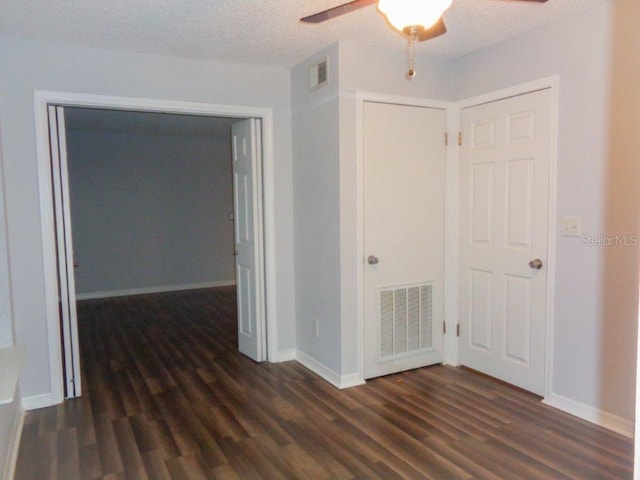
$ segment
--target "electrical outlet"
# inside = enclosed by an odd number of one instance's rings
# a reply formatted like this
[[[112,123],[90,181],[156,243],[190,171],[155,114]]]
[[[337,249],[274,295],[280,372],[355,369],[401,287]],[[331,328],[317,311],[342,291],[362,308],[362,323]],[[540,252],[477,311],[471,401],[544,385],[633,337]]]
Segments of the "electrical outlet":
[[[571,216],[563,216],[562,219],[562,235],[565,236],[575,237],[581,235],[581,217]]]
[[[316,337],[320,336],[319,335],[319,324],[318,320],[312,320],[312,327],[313,335]]]

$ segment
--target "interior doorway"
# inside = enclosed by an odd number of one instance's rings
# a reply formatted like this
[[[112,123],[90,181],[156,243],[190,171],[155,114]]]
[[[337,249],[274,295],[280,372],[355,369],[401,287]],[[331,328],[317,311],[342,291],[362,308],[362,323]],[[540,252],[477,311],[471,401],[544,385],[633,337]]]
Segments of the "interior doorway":
[[[136,100],[95,97],[69,100],[65,95],[44,93],[40,103],[42,120],[46,118],[47,130],[38,129],[39,146],[47,146],[39,151],[39,162],[41,167],[41,186],[48,179],[50,188],[42,193],[49,194],[47,222],[43,221],[43,235],[46,246],[45,257],[48,272],[46,285],[48,305],[56,308],[48,308],[48,324],[58,326],[51,329],[49,341],[51,362],[58,367],[52,369],[52,386],[60,384],[58,388],[51,388],[58,394],[56,401],[61,401],[63,396],[72,397],[81,393],[75,300],[74,263],[69,207],[68,167],[66,157],[64,109],[69,108],[97,107],[102,109],[159,112],[170,114],[222,117],[232,124],[244,125],[249,136],[242,141],[249,146],[249,171],[243,173],[243,184],[252,188],[234,201],[234,218],[238,217],[237,211],[251,212],[250,224],[256,228],[249,247],[256,268],[248,273],[252,283],[244,292],[250,292],[250,297],[243,296],[244,305],[251,305],[251,309],[239,308],[239,315],[251,315],[251,320],[238,319],[245,332],[249,324],[256,345],[249,349],[242,345],[239,349],[256,361],[266,360],[274,353],[266,346],[268,314],[266,310],[267,280],[274,272],[268,273],[272,252],[270,221],[272,217],[271,176],[271,112],[263,109],[250,109],[239,107],[218,107],[211,105],[180,104],[173,102],[147,102],[143,109]],[[238,221],[234,232],[235,251],[239,250],[238,239],[245,245],[247,238],[238,236]],[[275,345],[276,333],[275,327],[269,337]],[[247,183],[247,174],[254,180]],[[252,202],[250,206],[244,205],[246,201]],[[246,267],[242,273],[247,278]],[[276,321],[272,316],[271,325]],[[236,266],[243,262],[237,261]]]

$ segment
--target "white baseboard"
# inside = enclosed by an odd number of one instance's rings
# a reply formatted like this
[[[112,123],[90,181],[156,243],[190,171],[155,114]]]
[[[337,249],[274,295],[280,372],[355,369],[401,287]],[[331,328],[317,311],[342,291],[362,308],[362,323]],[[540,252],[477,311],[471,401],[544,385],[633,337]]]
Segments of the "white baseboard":
[[[584,404],[560,395],[552,394],[543,399],[543,403],[590,422],[608,429],[630,438],[634,437],[634,422],[590,406]]]
[[[11,439],[7,453],[3,474],[2,479],[11,480],[14,478],[20,443],[23,429],[25,413],[24,408],[20,406],[14,420],[10,438]]]
[[[353,387],[360,385],[364,385],[366,383],[364,379],[357,373],[351,373],[353,374],[341,375],[340,386],[339,388],[343,389]]]
[[[357,373],[341,375],[326,366],[314,358],[298,350],[295,355],[295,360],[299,363],[339,389],[342,389],[364,384],[366,382]]]
[[[296,359],[296,349],[290,349],[286,350],[280,350],[278,353],[278,362],[282,362],[291,361]]]
[[[81,300],[107,298],[114,297],[148,294],[197,289],[210,288],[236,285],[236,280],[221,280],[219,281],[194,283],[190,284],[184,284],[164,286],[159,286],[138,288],[97,292],[79,293],[76,294],[76,299]]]
[[[41,408],[47,407],[57,404],[53,400],[52,395],[49,393],[45,394],[42,394],[25,397],[22,399],[24,409],[28,411]]]

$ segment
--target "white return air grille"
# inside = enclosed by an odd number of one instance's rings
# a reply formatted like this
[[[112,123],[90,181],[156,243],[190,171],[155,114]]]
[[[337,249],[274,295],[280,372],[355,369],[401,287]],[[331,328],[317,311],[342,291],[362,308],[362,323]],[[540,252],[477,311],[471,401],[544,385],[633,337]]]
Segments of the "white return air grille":
[[[383,288],[379,290],[379,318],[380,346],[379,353],[380,359],[389,360],[393,357],[421,350],[433,348],[433,323],[433,284],[423,284],[404,287]]]

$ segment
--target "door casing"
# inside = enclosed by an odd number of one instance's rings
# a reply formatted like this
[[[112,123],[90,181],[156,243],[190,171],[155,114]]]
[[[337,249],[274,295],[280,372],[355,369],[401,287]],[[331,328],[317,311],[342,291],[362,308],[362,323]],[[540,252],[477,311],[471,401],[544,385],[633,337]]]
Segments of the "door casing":
[[[549,88],[551,95],[551,134],[549,168],[548,227],[546,274],[547,287],[546,324],[546,345],[544,399],[552,396],[554,299],[555,289],[555,281],[557,222],[557,140],[559,104],[559,75],[554,75],[459,101],[450,106],[451,131],[457,135],[460,130],[460,118],[462,109],[484,104]],[[459,200],[460,188],[460,149],[456,138],[453,147],[450,141],[450,149],[455,156],[454,174],[455,178],[453,183],[455,190],[451,195],[453,200],[450,212],[453,218],[446,217],[453,222],[449,227],[452,231],[452,238],[456,247],[451,249],[453,256],[449,261],[454,270],[448,272],[456,281],[450,285],[454,291],[449,293],[455,300],[453,307],[454,311],[453,319],[455,319],[448,331],[455,330],[458,317],[457,303],[458,299],[459,255],[459,236],[460,206]],[[460,365],[457,338],[452,338],[449,349],[445,348],[445,362],[454,365]]]
[[[266,324],[268,348],[268,361],[278,362],[278,328],[277,319],[274,191],[273,110],[266,108],[135,98],[46,91],[34,91],[34,98],[38,173],[39,183],[46,311],[49,354],[49,372],[51,391],[48,404],[60,403],[64,400],[63,374],[58,315],[57,264],[55,248],[55,224],[53,216],[53,194],[51,182],[48,129],[48,105],[76,107],[105,108],[153,112],[246,118],[259,118],[262,124],[263,170],[262,168],[264,231],[264,267],[266,310]]]
[[[364,104],[364,151],[365,155],[364,182],[364,236],[365,256],[380,255],[380,265],[366,265],[364,269],[365,293],[365,377],[369,378],[443,362],[443,322],[445,155],[446,110],[367,101]],[[387,344],[387,351],[383,354],[382,299],[384,295],[393,304],[392,311],[397,311],[397,295],[404,291],[407,296],[405,302],[417,301],[417,311],[406,310],[406,324],[394,317],[391,321],[391,344]],[[431,314],[429,333],[425,336],[422,314]],[[422,294],[431,297],[430,308],[423,304]],[[401,244],[394,243],[399,236],[403,239]],[[418,330],[410,334],[411,325]]]
[[[548,203],[551,91],[544,89],[465,109],[461,113],[463,139],[461,147],[460,264],[460,331],[459,346],[461,363],[540,395],[544,394],[546,331],[546,272],[532,269],[529,264],[535,256],[547,260],[548,234]],[[513,132],[519,121],[525,131]],[[477,140],[488,144],[475,146]],[[529,136],[522,140],[514,135]]]
[[[365,329],[364,306],[364,277],[365,273],[364,250],[364,151],[363,147],[364,137],[364,118],[363,111],[365,102],[390,103],[400,105],[423,107],[447,110],[447,130],[451,132],[450,113],[451,102],[412,97],[396,96],[361,91],[356,93],[356,137],[357,143],[356,166],[356,196],[357,200],[356,217],[357,229],[356,237],[357,253],[356,257],[357,315],[358,343],[357,347],[358,377],[363,383],[365,372],[364,333]],[[450,260],[453,256],[452,247],[452,232],[448,225],[450,216],[452,200],[450,193],[452,174],[451,164],[452,164],[451,148],[447,148],[445,152],[445,239],[445,246],[444,299],[444,318],[447,325],[453,324],[450,293],[452,289],[452,281],[457,281],[457,278],[452,278]],[[447,328],[447,332],[444,336],[444,363],[450,363],[448,350],[450,341],[451,329]]]

